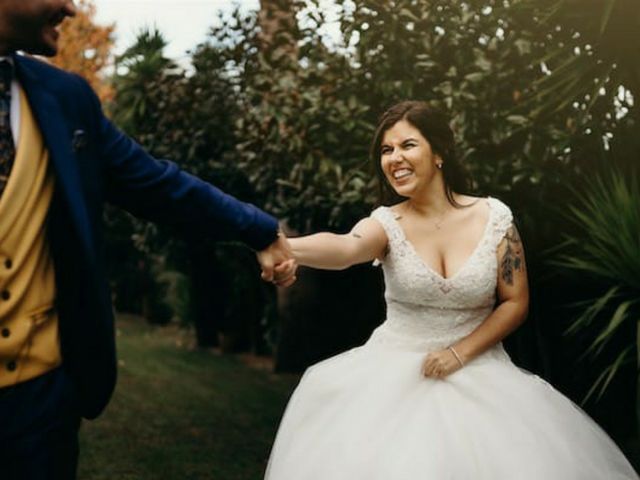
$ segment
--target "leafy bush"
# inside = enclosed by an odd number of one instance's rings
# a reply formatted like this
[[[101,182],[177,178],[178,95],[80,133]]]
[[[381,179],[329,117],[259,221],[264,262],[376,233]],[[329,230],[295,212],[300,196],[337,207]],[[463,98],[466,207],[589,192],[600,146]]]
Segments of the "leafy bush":
[[[545,261],[545,250],[561,242],[560,233],[580,230],[577,224],[568,231],[558,210],[570,197],[572,188],[579,192],[586,174],[610,163],[633,163],[637,157],[626,153],[619,157],[601,155],[612,143],[637,143],[638,109],[630,92],[638,92],[634,76],[637,43],[626,46],[609,26],[624,23],[626,0],[607,0],[584,9],[572,9],[573,0],[517,1],[488,0],[463,2],[412,0],[339,2],[337,18],[343,38],[329,48],[320,28],[327,22],[319,1],[280,2],[298,10],[298,25],[266,46],[261,37],[259,13],[237,11],[220,19],[206,43],[194,50],[192,75],[164,67],[152,78],[129,79],[145,103],[130,131],[157,155],[179,160],[181,165],[236,195],[268,209],[301,233],[326,229],[343,231],[368,213],[377,200],[367,147],[378,116],[395,101],[411,98],[438,104],[451,112],[459,144],[459,155],[474,177],[477,193],[499,196],[513,207],[526,243],[533,296],[529,338],[518,345],[531,349],[536,337],[545,336],[551,346],[533,356],[546,357],[524,366],[551,374],[564,369],[556,383],[572,382],[572,372],[559,361],[551,364],[549,350],[564,350],[566,340],[555,338],[554,328],[564,328],[565,314],[558,306],[582,293],[576,285],[560,283]],[[135,225],[136,232],[170,252],[167,236]],[[184,271],[184,247],[169,267]],[[603,276],[590,287],[618,285]],[[137,104],[126,100],[119,108]]]
[[[564,241],[560,246],[561,252],[554,257],[551,264],[579,275],[584,275],[605,286],[599,294],[576,304],[580,312],[567,333],[575,333],[589,328],[597,322],[598,335],[584,352],[583,357],[600,355],[612,339],[629,323],[635,335],[625,339],[627,347],[616,353],[614,361],[602,371],[586,396],[585,401],[597,392],[599,399],[623,364],[637,363],[638,340],[637,329],[640,322],[640,181],[636,175],[625,175],[615,170],[586,179],[581,191],[574,191],[577,200],[566,209],[565,218],[576,228],[576,232],[563,234]]]

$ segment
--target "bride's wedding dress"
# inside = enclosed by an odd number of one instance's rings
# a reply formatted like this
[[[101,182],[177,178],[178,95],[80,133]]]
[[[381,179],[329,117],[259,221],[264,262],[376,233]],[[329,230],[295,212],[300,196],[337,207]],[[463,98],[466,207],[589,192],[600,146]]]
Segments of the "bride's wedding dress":
[[[308,368],[288,405],[275,441],[266,474],[266,480],[628,480],[639,478],[625,457],[603,430],[578,407],[541,378],[514,365],[500,343],[444,379],[425,378],[420,371],[427,352],[445,348],[473,331],[494,309],[497,276],[496,248],[513,220],[508,206],[496,199],[488,198],[489,219],[480,242],[459,271],[450,278],[444,278],[423,262],[404,235],[391,209],[381,206],[371,214],[386,230],[390,249],[382,264],[386,283],[387,320],[375,330],[366,344]]]

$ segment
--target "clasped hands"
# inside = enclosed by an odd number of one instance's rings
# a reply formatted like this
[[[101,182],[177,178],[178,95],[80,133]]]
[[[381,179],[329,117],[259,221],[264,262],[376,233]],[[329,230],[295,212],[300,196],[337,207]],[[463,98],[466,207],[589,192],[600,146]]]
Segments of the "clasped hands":
[[[278,233],[278,237],[273,243],[263,250],[256,253],[258,261],[262,269],[261,278],[268,282],[272,282],[275,286],[287,287],[293,284],[296,280],[296,276],[297,264],[293,256],[293,253],[285,235],[282,233]]]

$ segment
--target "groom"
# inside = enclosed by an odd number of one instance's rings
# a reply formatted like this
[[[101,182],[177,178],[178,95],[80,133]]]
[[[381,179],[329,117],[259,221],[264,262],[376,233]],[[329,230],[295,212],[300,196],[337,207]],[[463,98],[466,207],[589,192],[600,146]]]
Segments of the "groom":
[[[294,268],[286,239],[278,233],[278,221],[253,206],[241,202],[176,167],[173,163],[154,159],[112,125],[103,115],[98,99],[84,80],[15,51],[51,56],[57,52],[58,25],[76,12],[72,0],[0,0],[0,479],[74,479],[78,455],[77,433],[81,417],[96,418],[107,405],[116,381],[116,364],[113,317],[103,258],[104,236],[102,221],[102,206],[106,200],[141,216],[171,224],[187,232],[220,239],[239,239],[257,251],[264,278],[285,286],[293,281]]]

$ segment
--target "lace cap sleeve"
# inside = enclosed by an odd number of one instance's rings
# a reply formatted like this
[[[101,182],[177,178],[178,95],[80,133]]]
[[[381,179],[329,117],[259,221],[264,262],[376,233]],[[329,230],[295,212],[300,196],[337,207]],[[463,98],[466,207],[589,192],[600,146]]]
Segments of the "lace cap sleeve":
[[[503,202],[495,198],[490,198],[492,213],[492,243],[494,247],[497,247],[504,237],[513,222],[513,215],[510,208]]]
[[[396,214],[388,207],[384,206],[380,206],[373,211],[370,215],[370,217],[378,221],[384,229],[388,239],[388,252],[399,242],[402,241],[403,235],[402,231],[401,231],[396,219]],[[382,262],[376,259],[373,263],[374,266],[380,265]]]

